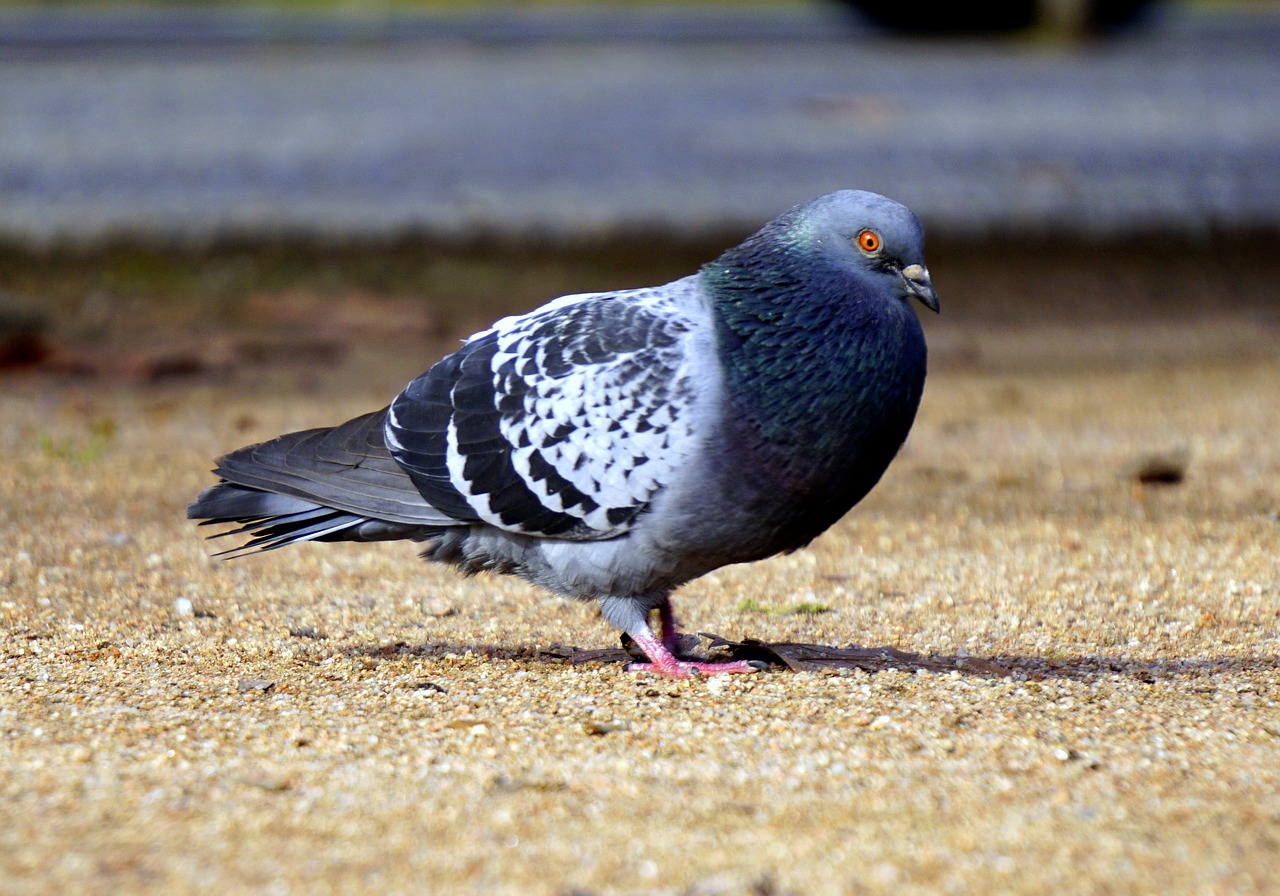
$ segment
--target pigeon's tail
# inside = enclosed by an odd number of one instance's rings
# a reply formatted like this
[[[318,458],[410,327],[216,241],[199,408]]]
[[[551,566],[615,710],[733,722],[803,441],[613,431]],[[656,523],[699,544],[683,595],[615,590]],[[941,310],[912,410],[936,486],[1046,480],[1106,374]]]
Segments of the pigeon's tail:
[[[187,517],[208,524],[235,524],[239,527],[217,535],[249,535],[246,544],[221,553],[228,556],[256,550],[267,550],[302,541],[367,541],[429,538],[457,522],[426,502],[411,480],[388,453],[381,433],[386,410],[360,417],[334,428],[297,432],[232,452],[219,460],[216,472],[223,481],[204,490],[187,509]]]
[[[240,546],[220,553],[216,556],[234,556],[259,550],[268,550],[303,541],[371,541],[429,537],[432,530],[428,527],[389,522],[342,511],[323,505],[228,482],[222,482],[203,491],[187,510],[188,518],[202,520],[201,525],[232,523],[239,526],[210,537],[218,538],[230,535],[247,535],[250,539]]]

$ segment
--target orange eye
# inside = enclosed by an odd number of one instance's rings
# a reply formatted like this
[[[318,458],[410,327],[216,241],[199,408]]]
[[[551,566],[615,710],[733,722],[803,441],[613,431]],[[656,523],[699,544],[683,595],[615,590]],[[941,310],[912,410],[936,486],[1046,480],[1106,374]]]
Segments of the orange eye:
[[[876,252],[881,247],[881,241],[879,236],[875,231],[867,229],[860,232],[856,238],[856,242],[863,251],[870,253]]]

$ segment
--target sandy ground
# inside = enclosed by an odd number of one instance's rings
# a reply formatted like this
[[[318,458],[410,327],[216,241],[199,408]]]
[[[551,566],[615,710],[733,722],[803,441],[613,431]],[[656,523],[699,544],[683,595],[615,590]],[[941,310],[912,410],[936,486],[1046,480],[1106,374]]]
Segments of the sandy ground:
[[[182,516],[217,453],[288,429],[331,423],[379,405],[429,358],[426,348],[381,353],[370,343],[329,364],[309,359],[143,382],[131,377],[12,372],[0,384],[0,892],[476,892],[505,894],[1249,893],[1280,892],[1280,438],[1280,325],[1245,312],[1147,323],[930,321],[935,363],[917,426],[904,452],[869,499],[805,553],[711,575],[682,590],[676,606],[688,630],[782,641],[897,647],[955,670],[783,672],[672,683],[626,673],[618,664],[565,664],[540,650],[617,644],[593,608],[554,599],[512,580],[462,578],[418,562],[410,545],[309,546],[227,563]],[[1141,484],[1135,472],[1154,460],[1186,471],[1179,484]]]

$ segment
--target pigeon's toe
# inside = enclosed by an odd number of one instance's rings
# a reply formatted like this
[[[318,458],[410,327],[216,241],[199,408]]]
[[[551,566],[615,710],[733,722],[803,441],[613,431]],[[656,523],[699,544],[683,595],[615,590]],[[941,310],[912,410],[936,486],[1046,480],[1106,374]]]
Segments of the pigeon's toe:
[[[670,663],[633,663],[626,666],[627,671],[656,674],[661,677],[683,679],[707,675],[752,673],[760,671],[768,665],[750,661],[740,661],[717,663],[687,662],[672,659]]]

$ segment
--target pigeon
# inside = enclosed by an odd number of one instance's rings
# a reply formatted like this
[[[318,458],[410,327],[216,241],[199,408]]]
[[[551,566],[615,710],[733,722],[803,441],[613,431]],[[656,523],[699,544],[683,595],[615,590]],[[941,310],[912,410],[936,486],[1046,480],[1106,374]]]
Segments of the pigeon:
[[[531,312],[498,320],[412,381],[382,409],[336,426],[296,432],[234,451],[216,461],[218,481],[187,507],[187,518],[236,526],[245,543],[224,553],[238,555],[309,541],[410,540],[421,544],[423,559],[451,565],[465,574],[508,573],[560,595],[597,602],[604,619],[629,637],[649,660],[627,668],[673,678],[755,671],[751,662],[690,662],[674,655],[679,636],[670,598],[675,588],[720,567],[800,550],[842,517],[875,486],[910,432],[926,377],[926,344],[912,298],[937,313],[940,305],[923,258],[923,227],[907,207],[875,193],[843,189],[792,208],[694,274],[659,287],[563,296]]]

